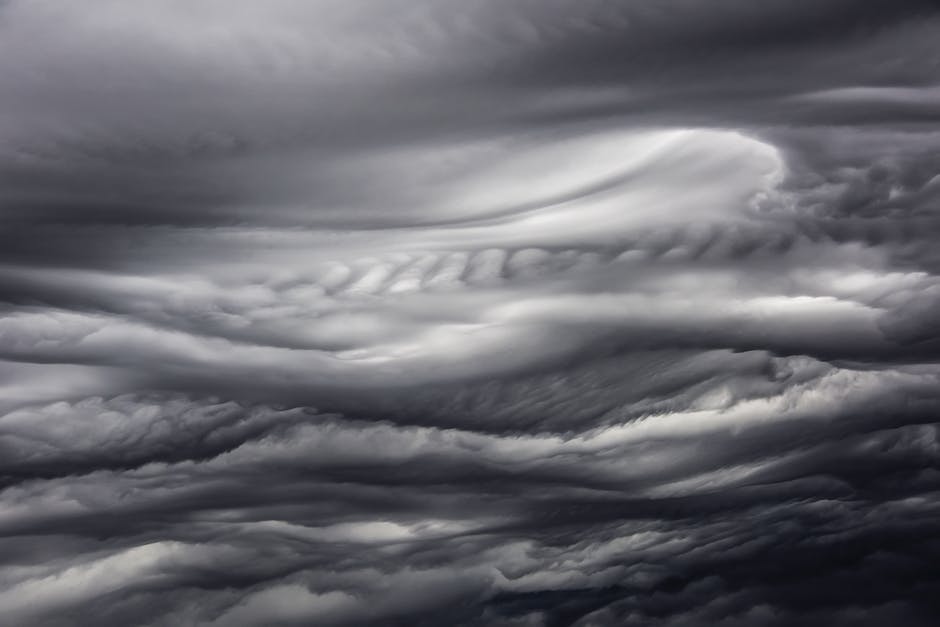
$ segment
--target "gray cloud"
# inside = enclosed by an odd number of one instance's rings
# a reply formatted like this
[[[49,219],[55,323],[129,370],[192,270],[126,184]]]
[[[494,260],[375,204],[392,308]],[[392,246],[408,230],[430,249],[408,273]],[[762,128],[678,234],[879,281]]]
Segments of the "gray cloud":
[[[933,625],[936,618],[940,470],[938,280],[938,14],[930,0],[796,2],[576,0],[225,1],[62,2],[15,0],[0,5],[0,610],[9,624],[31,627],[338,625],[594,626]]]

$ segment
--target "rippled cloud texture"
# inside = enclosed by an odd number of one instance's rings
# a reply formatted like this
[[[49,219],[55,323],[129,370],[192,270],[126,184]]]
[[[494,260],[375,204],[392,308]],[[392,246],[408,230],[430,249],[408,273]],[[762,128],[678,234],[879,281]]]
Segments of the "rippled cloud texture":
[[[645,626],[934,626],[940,597],[940,7],[928,0],[85,0],[5,0],[0,8],[0,623],[13,626]]]

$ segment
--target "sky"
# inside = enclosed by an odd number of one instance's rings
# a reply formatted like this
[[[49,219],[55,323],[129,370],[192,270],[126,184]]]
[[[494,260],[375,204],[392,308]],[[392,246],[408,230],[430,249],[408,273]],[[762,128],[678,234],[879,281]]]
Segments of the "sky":
[[[143,0],[5,0],[0,3],[0,617],[18,627],[387,627],[832,627],[933,626],[940,615],[940,199],[940,5],[931,0]]]

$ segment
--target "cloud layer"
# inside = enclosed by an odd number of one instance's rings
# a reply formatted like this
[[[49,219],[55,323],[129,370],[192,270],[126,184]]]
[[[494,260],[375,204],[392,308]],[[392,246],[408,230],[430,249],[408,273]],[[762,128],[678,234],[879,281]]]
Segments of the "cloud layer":
[[[79,2],[12,0],[0,4],[0,571],[0,614],[16,626],[247,626],[351,625],[638,626],[933,625],[939,611],[940,521],[940,257],[936,251],[940,189],[940,14],[928,0],[717,1],[549,0],[335,0]]]

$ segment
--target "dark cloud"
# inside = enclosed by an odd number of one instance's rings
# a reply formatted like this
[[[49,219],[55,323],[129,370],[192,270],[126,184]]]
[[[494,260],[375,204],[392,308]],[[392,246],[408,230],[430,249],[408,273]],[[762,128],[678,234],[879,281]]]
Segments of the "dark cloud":
[[[28,627],[127,626],[645,626],[933,625],[939,615],[940,351],[937,202],[940,197],[940,6],[929,0],[818,1],[448,0],[102,1],[96,4],[15,0],[0,3],[0,611],[6,624]]]

